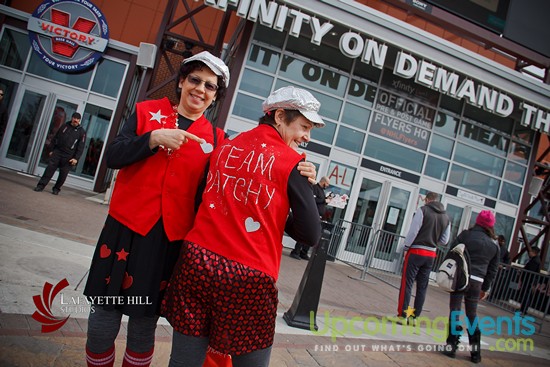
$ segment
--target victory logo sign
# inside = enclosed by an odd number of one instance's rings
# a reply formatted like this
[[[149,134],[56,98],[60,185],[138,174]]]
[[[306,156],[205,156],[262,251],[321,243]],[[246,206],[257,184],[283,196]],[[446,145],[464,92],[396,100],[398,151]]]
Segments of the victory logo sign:
[[[76,72],[88,68],[97,62],[106,48],[109,40],[109,31],[105,17],[97,7],[87,0],[46,0],[34,11],[28,22],[29,38],[34,51],[47,65],[64,72]]]

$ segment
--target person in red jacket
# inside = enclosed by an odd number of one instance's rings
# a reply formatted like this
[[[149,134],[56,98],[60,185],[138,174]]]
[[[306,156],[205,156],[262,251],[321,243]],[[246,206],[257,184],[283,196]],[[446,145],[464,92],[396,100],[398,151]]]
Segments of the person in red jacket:
[[[222,353],[231,355],[234,367],[259,367],[268,365],[275,329],[275,321],[278,301],[276,284],[281,260],[283,231],[308,246],[316,245],[320,237],[320,220],[309,182],[297,172],[297,165],[304,158],[295,150],[300,143],[309,142],[312,127],[325,126],[318,113],[320,104],[308,91],[290,86],[275,90],[263,104],[264,115],[256,128],[226,140],[213,154],[202,202],[192,228],[185,238],[181,253],[162,305],[162,313],[174,328],[170,367],[183,366],[202,366],[208,347]]]

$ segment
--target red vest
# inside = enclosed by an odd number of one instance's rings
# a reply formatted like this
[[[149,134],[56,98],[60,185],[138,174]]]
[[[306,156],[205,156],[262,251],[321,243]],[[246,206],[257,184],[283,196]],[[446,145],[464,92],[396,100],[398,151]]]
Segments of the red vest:
[[[190,140],[169,155],[163,148],[150,157],[123,168],[118,173],[108,213],[120,222],[139,234],[145,236],[162,216],[165,231],[170,241],[183,239],[193,224],[195,199],[197,188],[204,174],[205,166],[210,155],[205,153],[197,142]],[[174,128],[176,115],[168,99],[139,102],[136,106],[137,122],[137,134],[141,135],[164,126],[154,118],[159,114],[153,115],[159,111],[166,128]],[[187,131],[200,137],[213,145],[213,129],[211,124],[203,115],[191,124]],[[217,128],[218,142],[223,140],[224,132]]]
[[[202,203],[193,228],[187,235],[186,239],[220,255],[266,273],[276,279],[278,278],[282,248],[282,240],[284,229],[290,206],[287,191],[288,179],[292,170],[302,158],[300,154],[285,144],[276,130],[267,124],[259,126],[232,139],[228,139],[214,151]]]

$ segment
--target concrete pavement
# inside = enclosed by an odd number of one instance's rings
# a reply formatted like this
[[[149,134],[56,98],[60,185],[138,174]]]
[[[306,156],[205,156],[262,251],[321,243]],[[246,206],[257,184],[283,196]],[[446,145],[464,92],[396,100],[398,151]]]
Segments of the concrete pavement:
[[[25,366],[85,366],[83,355],[89,307],[81,293],[95,244],[107,212],[102,195],[65,187],[59,196],[50,195],[51,185],[42,193],[32,191],[38,178],[0,168],[0,367]],[[437,320],[441,321],[448,313],[448,294],[431,285],[423,314],[425,318],[418,331],[388,323],[383,317],[395,314],[398,290],[368,275],[365,281],[357,280],[361,272],[344,264],[327,262],[317,319],[318,332],[288,327],[281,315],[290,308],[307,263],[288,257],[289,250],[285,248],[278,285],[280,301],[275,343],[270,366],[413,366],[470,365],[468,351],[462,351],[454,361],[432,350],[442,345],[443,331]],[[548,365],[550,358],[550,326],[546,321],[541,333],[521,337],[503,330],[496,335],[482,336],[483,360],[481,365],[512,366]],[[37,310],[32,297],[42,294],[45,281],[54,285],[66,278],[69,284],[52,300],[51,309],[54,317],[69,319],[61,329],[51,333],[42,333],[40,324],[30,316]],[[162,318],[157,331],[156,350],[152,366],[166,366],[170,350],[171,328]],[[482,301],[478,315],[494,319],[513,316]],[[117,361],[114,366],[120,366],[125,345],[125,323],[117,341]],[[533,340],[533,350],[523,350],[521,339]],[[508,351],[495,351],[496,346],[505,346]]]

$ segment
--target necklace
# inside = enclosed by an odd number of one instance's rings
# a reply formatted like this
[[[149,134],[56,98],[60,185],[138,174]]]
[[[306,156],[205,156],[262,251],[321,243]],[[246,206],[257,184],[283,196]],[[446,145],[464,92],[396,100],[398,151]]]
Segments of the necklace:
[[[169,119],[173,121],[173,127],[167,127],[169,128],[178,129],[179,127],[178,120],[178,116],[177,105],[172,105],[173,113],[169,116],[161,121],[161,129],[168,128],[166,127],[167,121]],[[167,155],[171,155],[174,151],[170,148],[165,148],[163,145],[159,145],[159,148],[166,150]]]
[[[179,128],[178,119],[178,109],[177,111],[178,106],[177,105],[173,105],[172,107],[173,109],[173,113],[172,115],[174,123],[174,127],[175,129]]]

